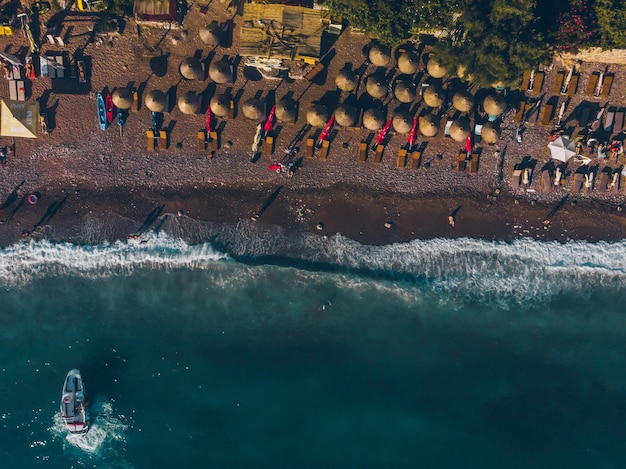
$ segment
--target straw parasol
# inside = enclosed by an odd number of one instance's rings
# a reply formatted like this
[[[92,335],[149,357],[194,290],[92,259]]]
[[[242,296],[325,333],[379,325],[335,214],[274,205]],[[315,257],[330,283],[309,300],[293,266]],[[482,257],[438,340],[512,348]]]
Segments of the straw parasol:
[[[192,91],[188,91],[179,97],[177,104],[180,111],[186,114],[196,114],[200,110],[201,104],[201,99],[199,95]]]
[[[387,93],[387,88],[388,84],[385,76],[381,73],[376,73],[367,77],[366,88],[367,93],[371,96],[375,98],[381,99],[385,97]]]
[[[123,109],[123,110],[131,108],[133,102],[133,98],[132,91],[125,87],[123,88],[119,88],[115,90],[112,94],[112,100],[115,106],[119,109]]]
[[[397,67],[401,73],[406,74],[412,75],[416,73],[419,67],[419,59],[417,55],[414,51],[408,51],[401,53],[398,59]]]
[[[230,97],[225,94],[216,94],[211,98],[210,102],[210,106],[211,112],[217,116],[224,117],[228,116],[230,105]]]
[[[219,60],[211,62],[209,69],[209,76],[213,82],[220,84],[226,83],[232,81],[232,74],[231,65],[227,62],[223,60]]]
[[[444,93],[442,89],[437,85],[431,85],[426,87],[423,93],[423,99],[426,104],[431,107],[435,108],[441,106],[443,103],[444,97]]]
[[[276,109],[276,117],[279,121],[287,123],[294,123],[297,117],[298,103],[294,99],[287,97],[283,97],[278,103]]]
[[[152,90],[145,95],[144,102],[145,106],[150,110],[154,112],[163,112],[165,108],[166,104],[166,95],[162,91],[158,90]]]
[[[488,144],[494,144],[498,142],[500,135],[500,125],[494,122],[488,122],[483,125],[481,132],[481,136],[483,141]]]
[[[364,112],[363,119],[363,124],[365,128],[372,131],[376,131],[381,129],[385,123],[385,112],[380,108],[370,108]]]
[[[307,123],[314,127],[324,127],[329,119],[329,113],[326,107],[322,105],[313,105],[307,112]]]
[[[261,100],[257,98],[250,98],[243,103],[242,107],[242,111],[245,117],[249,119],[258,121],[262,120],[265,116],[265,103]]]
[[[435,117],[431,114],[427,114],[427,115],[419,117],[418,124],[420,133],[426,137],[434,137],[438,132],[439,128],[438,123]]]
[[[185,79],[192,80],[201,80],[204,75],[204,69],[203,65],[200,60],[195,57],[189,57],[181,62],[179,69],[180,73]]]
[[[497,116],[503,113],[506,109],[506,104],[504,99],[501,95],[492,93],[486,96],[483,102],[483,107],[486,113],[491,116]]]
[[[212,23],[206,24],[200,28],[199,33],[201,41],[207,45],[211,47],[215,47],[220,43],[221,35],[222,31],[217,21],[213,21]]]
[[[447,69],[440,64],[434,57],[430,56],[427,65],[427,70],[429,75],[434,78],[440,78],[444,77],[447,73]]]
[[[397,80],[395,84],[394,93],[395,97],[402,103],[410,103],[415,99],[416,95],[416,90],[415,86],[409,78]]]
[[[464,142],[470,133],[471,132],[469,119],[465,118],[460,118],[455,120],[450,127],[450,137],[454,140],[458,142]]]
[[[472,109],[474,101],[473,96],[466,90],[462,90],[456,92],[453,96],[452,100],[454,108],[461,112],[468,112]]]
[[[394,114],[393,119],[393,126],[396,132],[403,134],[408,134],[413,126],[413,119],[409,112],[401,111],[403,112],[398,112]]]
[[[351,70],[347,68],[342,68],[338,73],[335,79],[336,86],[342,91],[350,92],[356,89],[357,82],[355,73]]]
[[[391,52],[389,47],[382,45],[378,43],[374,43],[371,47],[369,51],[369,61],[373,64],[377,66],[386,67],[390,63],[391,59]]]
[[[335,113],[335,117],[337,124],[343,127],[352,127],[356,123],[357,117],[357,109],[353,106],[349,104],[345,103],[336,109]]]

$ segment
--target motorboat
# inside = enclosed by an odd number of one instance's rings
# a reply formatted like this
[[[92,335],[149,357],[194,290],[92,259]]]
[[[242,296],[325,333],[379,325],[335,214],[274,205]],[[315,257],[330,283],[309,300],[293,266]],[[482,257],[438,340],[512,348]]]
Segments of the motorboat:
[[[62,392],[62,398],[60,408],[62,417],[70,433],[85,433],[89,430],[90,421],[87,398],[82,378],[78,369],[73,369],[68,372],[66,377]]]
[[[100,126],[101,130],[106,130],[108,125],[107,115],[104,97],[102,95],[99,91],[97,94],[97,103],[98,119]]]

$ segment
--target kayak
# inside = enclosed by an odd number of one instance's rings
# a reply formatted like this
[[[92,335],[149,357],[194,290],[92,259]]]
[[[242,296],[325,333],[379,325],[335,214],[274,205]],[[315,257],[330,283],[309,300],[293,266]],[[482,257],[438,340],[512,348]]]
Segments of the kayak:
[[[98,118],[100,126],[102,130],[106,130],[108,125],[106,111],[105,102],[103,97],[100,91],[97,95],[97,102]]]
[[[113,121],[114,113],[114,105],[112,99],[111,93],[107,93],[107,94],[105,98],[106,112],[106,119],[108,124],[109,124]]]

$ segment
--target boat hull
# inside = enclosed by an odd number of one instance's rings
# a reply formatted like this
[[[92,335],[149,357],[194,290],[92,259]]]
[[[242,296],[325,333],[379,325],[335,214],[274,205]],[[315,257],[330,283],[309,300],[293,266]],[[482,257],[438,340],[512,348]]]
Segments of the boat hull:
[[[102,130],[106,130],[108,125],[106,113],[105,101],[101,93],[98,93],[97,98],[97,106],[99,125]]]
[[[83,381],[79,369],[73,369],[68,372],[65,380],[62,391],[60,408],[62,417],[70,433],[78,434],[87,432],[90,425],[90,418],[87,397]]]

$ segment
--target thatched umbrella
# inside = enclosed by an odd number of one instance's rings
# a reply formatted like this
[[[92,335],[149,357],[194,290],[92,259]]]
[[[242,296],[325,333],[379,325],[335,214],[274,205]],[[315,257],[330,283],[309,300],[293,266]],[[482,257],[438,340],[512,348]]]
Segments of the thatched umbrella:
[[[453,122],[450,128],[449,132],[452,139],[458,142],[464,142],[470,133],[471,132],[469,119],[465,118],[459,118]]]
[[[335,79],[336,86],[342,91],[351,92],[355,90],[357,85],[356,74],[351,70],[346,68],[342,68],[338,73]]]
[[[380,108],[370,108],[364,112],[363,119],[363,124],[365,128],[372,131],[376,131],[381,129],[385,123],[386,116],[384,110]]]
[[[490,144],[494,144],[498,142],[500,135],[500,125],[495,122],[488,122],[483,125],[481,132],[482,139],[485,143]]]
[[[226,83],[232,81],[232,74],[231,65],[227,62],[223,60],[219,60],[211,62],[209,69],[209,76],[213,82],[220,84]]]
[[[418,121],[419,129],[420,133],[426,137],[434,137],[438,132],[439,128],[438,123],[435,117],[431,114],[427,114],[427,115],[419,117]]]
[[[211,47],[217,46],[220,42],[222,31],[217,21],[213,21],[212,23],[206,24],[200,28],[199,33],[201,41],[207,45]]]
[[[468,112],[472,109],[474,101],[473,96],[466,90],[462,90],[456,92],[453,96],[452,100],[454,108],[461,112]]]
[[[369,61],[373,64],[377,66],[386,67],[390,63],[391,59],[391,52],[389,47],[382,45],[378,43],[374,43],[371,47],[369,51]]]
[[[483,102],[483,107],[486,113],[491,116],[497,116],[503,113],[506,109],[506,104],[504,98],[499,94],[492,93],[486,96]]]
[[[152,90],[146,94],[144,98],[144,103],[147,108],[153,112],[163,112],[165,108],[166,104],[166,95],[162,91],[158,90]]]
[[[413,51],[408,51],[401,53],[398,59],[397,67],[401,73],[406,74],[412,75],[416,73],[419,67],[419,59],[417,54]]]
[[[287,123],[294,123],[297,117],[298,103],[293,99],[288,97],[284,97],[277,103],[276,112],[276,117],[279,121]]]
[[[394,95],[400,102],[405,103],[410,103],[415,99],[416,95],[416,88],[410,79],[401,79],[396,81],[394,91]]]
[[[393,126],[396,131],[401,134],[408,134],[413,126],[413,118],[408,112],[402,111],[403,112],[398,112],[394,114],[393,119]]]
[[[349,104],[345,103],[336,109],[335,113],[334,113],[337,124],[343,127],[352,127],[356,123],[357,117],[357,109],[353,106]]]
[[[131,89],[125,88],[119,88],[115,90],[112,94],[112,100],[115,106],[119,109],[124,109],[122,110],[130,109],[132,105],[133,101],[133,95]]]
[[[201,97],[192,91],[188,91],[179,97],[177,104],[180,111],[186,114],[195,114],[199,112],[201,105]]]
[[[261,100],[257,98],[250,98],[243,103],[242,107],[242,111],[245,117],[249,119],[258,121],[262,120],[265,116],[265,103]]]
[[[210,102],[210,106],[211,112],[217,116],[221,117],[225,117],[228,115],[230,107],[230,97],[225,94],[216,94],[211,98]]]
[[[181,74],[185,79],[192,80],[201,80],[204,76],[204,67],[200,60],[195,57],[189,57],[181,62],[179,69]]]
[[[444,100],[444,93],[441,87],[437,85],[430,85],[424,89],[423,95],[423,99],[425,103],[429,106],[434,108],[438,107],[442,105]]]
[[[366,88],[367,93],[371,96],[375,98],[381,99],[385,97],[387,93],[387,89],[388,85],[387,81],[385,77],[382,73],[376,73],[367,77]]]
[[[433,56],[430,56],[427,65],[427,70],[429,75],[434,78],[440,78],[444,77],[447,73],[447,69],[440,64]]]
[[[324,127],[329,119],[329,113],[326,107],[322,105],[313,105],[307,112],[307,123],[314,127]]]

